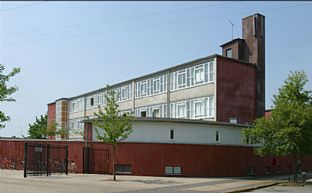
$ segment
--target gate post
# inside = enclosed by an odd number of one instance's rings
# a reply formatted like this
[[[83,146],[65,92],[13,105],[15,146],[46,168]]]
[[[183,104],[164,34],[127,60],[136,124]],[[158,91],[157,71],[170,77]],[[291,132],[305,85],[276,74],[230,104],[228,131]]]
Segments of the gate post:
[[[47,153],[46,157],[47,161],[46,168],[47,176],[49,176],[49,161],[50,155],[49,157],[50,151],[50,145],[49,144],[45,147],[47,148],[46,153]]]
[[[25,143],[24,146],[24,178],[28,177],[27,176],[26,170],[27,168],[27,143]]]
[[[66,158],[65,163],[66,171],[66,175],[68,175],[68,145],[66,145]]]

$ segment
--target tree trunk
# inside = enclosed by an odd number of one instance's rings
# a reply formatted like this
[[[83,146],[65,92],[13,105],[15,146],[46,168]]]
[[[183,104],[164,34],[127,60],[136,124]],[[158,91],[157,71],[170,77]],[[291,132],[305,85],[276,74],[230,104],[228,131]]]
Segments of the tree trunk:
[[[113,146],[113,180],[116,181],[116,177],[115,168],[115,143]]]
[[[293,170],[294,178],[294,182],[297,182],[298,178],[298,159],[297,155],[294,155],[295,162],[294,165],[294,172]]]

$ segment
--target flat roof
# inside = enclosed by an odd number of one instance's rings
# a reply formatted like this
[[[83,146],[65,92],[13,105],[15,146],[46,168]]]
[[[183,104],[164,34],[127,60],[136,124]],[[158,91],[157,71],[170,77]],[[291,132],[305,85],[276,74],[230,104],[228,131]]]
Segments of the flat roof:
[[[198,124],[217,125],[229,126],[242,127],[250,127],[253,125],[247,124],[237,124],[225,122],[211,121],[207,120],[189,119],[171,118],[160,118],[142,117],[135,117],[134,120],[136,122],[158,122],[177,123],[187,123]],[[90,123],[97,119],[95,118],[91,118],[93,119],[88,119],[81,122],[83,122]]]
[[[237,41],[245,42],[245,40],[241,38],[238,38],[234,39],[221,45],[220,46],[220,47],[224,47],[226,45],[233,43]]]

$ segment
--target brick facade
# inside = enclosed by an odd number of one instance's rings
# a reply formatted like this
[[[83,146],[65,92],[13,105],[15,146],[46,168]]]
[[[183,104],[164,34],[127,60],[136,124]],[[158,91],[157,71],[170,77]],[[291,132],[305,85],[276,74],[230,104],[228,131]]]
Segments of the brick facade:
[[[256,99],[255,101],[256,95],[256,67],[250,64],[246,64],[232,59],[226,58],[219,56],[217,59],[217,78],[216,82],[217,98],[216,104],[217,106],[217,113],[216,120],[222,122],[228,122],[230,117],[236,117],[238,123],[251,123],[255,120],[256,116]]]
[[[120,143],[117,149],[117,164],[122,164],[131,165],[132,169],[132,175],[164,176],[164,170],[165,166],[180,166],[182,170],[182,176],[195,176],[199,177],[222,176],[246,176],[249,167],[254,167],[256,175],[265,175],[268,167],[274,174],[274,168],[281,166],[281,173],[288,173],[288,167],[293,164],[293,159],[289,157],[279,157],[275,159],[267,156],[263,157],[255,156],[252,148],[244,146],[229,146],[207,145],[175,144],[162,144],[140,143]],[[0,168],[22,169],[24,146],[25,141],[21,140],[0,140]],[[69,170],[76,173],[82,173],[83,169],[83,148],[86,144],[85,142],[55,141],[27,141],[28,143],[57,144],[68,145],[69,157],[69,167],[75,166],[74,170]],[[112,173],[112,152],[109,145],[98,142],[89,142],[88,145],[94,148],[105,149],[109,149],[110,156],[109,161],[109,173]],[[302,160],[302,166],[303,170],[308,171],[312,170],[312,157],[308,157]],[[105,164],[104,160],[95,160],[94,164]]]

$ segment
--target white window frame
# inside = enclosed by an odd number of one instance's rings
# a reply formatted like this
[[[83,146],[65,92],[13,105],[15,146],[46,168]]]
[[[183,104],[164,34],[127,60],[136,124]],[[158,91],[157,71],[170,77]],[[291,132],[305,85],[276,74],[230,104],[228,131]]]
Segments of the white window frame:
[[[123,87],[121,89],[121,100],[125,100],[129,99],[129,87],[127,86]]]
[[[204,117],[204,113],[205,109],[204,99],[196,99],[198,100],[194,100],[194,114],[196,118],[199,118]],[[198,114],[197,113],[196,109],[197,110],[196,106],[197,104],[201,104],[201,112],[202,113]]]
[[[161,87],[160,82],[160,77],[156,77],[158,78],[153,78],[153,90],[155,94],[160,92],[160,85]],[[157,86],[155,86],[155,83],[157,83]]]
[[[140,90],[141,96],[146,96],[147,94],[147,81],[145,80],[143,81],[141,81],[140,84]],[[142,89],[144,85],[145,89],[144,90]]]
[[[194,70],[195,78],[194,76],[195,82],[195,84],[199,84],[204,83],[205,78],[204,74],[205,75],[204,69],[204,65],[202,63],[201,65],[195,66]],[[197,78],[199,77],[199,79]],[[199,73],[199,76],[198,75]]]
[[[208,83],[214,82],[215,76],[214,71],[215,65],[214,67],[214,62],[212,61],[210,62],[208,62]]]
[[[186,114],[187,108],[186,110],[187,106],[186,108],[186,102],[179,102],[181,103],[177,103],[177,118],[186,118]],[[184,108],[183,115],[180,115],[180,109],[178,109],[182,106],[184,106]]]
[[[159,107],[156,107],[152,108],[152,116],[155,117],[162,117],[160,115],[161,111],[160,113],[160,108]],[[158,116],[154,116],[154,111],[158,111]]]
[[[207,106],[207,117],[214,117],[215,115],[215,106],[214,95],[208,97]]]
[[[186,74],[186,69],[182,70],[177,73],[177,84],[178,88],[184,88],[186,85],[186,77],[187,79]],[[182,80],[181,84],[180,85],[179,78],[182,77],[184,78],[180,80]]]

